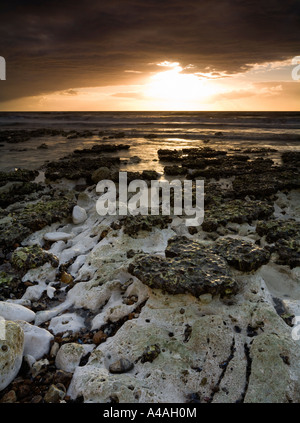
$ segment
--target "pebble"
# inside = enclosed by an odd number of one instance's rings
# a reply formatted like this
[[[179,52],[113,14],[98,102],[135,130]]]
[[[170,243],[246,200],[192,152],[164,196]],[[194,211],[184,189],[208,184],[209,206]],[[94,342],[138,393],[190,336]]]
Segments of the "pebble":
[[[10,390],[10,391],[6,393],[3,397],[0,402],[3,403],[15,403],[17,400],[16,394],[14,390]]]
[[[131,361],[127,359],[122,358],[113,363],[109,366],[109,371],[112,373],[125,373],[133,369],[134,365]]]
[[[106,341],[107,337],[108,337],[107,334],[106,334],[101,330],[100,330],[94,334],[93,339],[93,343],[97,345],[98,345],[103,342]]]
[[[210,293],[206,293],[199,296],[200,301],[204,304],[209,304],[212,300],[212,295]]]
[[[74,372],[76,368],[79,364],[82,357],[86,354],[85,349],[82,345],[75,343],[68,343],[62,345],[59,350],[56,356],[55,363],[56,367],[67,372]]]
[[[56,356],[59,349],[60,348],[59,343],[55,342],[54,343],[51,348],[50,353],[50,357],[54,358]]]
[[[54,376],[53,380],[56,385],[61,384],[68,388],[69,385],[73,375],[72,374],[71,372],[67,372],[63,370],[57,370]]]
[[[38,361],[37,361],[32,365],[31,369],[31,373],[33,378],[37,377],[40,373],[45,371],[48,367],[50,363],[49,362],[47,359],[42,359]]]
[[[41,403],[43,399],[41,395],[37,395],[35,396],[34,396],[30,402],[33,403]]]
[[[75,224],[80,224],[84,222],[87,218],[87,214],[85,210],[77,205],[73,208],[72,216],[74,225]]]
[[[66,241],[72,238],[73,236],[74,235],[69,233],[63,232],[49,232],[44,235],[44,239],[47,241],[55,242],[58,241]]]
[[[61,389],[57,386],[53,384],[49,387],[49,388],[44,397],[45,402],[48,403],[57,403],[65,397],[65,391]]]
[[[28,322],[32,322],[35,318],[35,313],[27,308],[19,304],[6,302],[4,301],[0,301],[0,316],[7,320],[13,321],[22,320]]]
[[[30,370],[36,361],[36,359],[32,356],[28,354],[23,356],[23,362],[27,365]]]
[[[73,277],[68,273],[64,271],[63,271],[60,278],[61,282],[65,283],[66,284],[71,284],[73,281]]]

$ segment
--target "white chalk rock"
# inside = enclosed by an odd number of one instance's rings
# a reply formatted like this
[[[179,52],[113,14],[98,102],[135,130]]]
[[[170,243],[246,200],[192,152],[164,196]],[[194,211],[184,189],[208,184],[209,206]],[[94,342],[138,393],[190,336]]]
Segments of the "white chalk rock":
[[[7,387],[11,383],[18,373],[21,366],[22,362],[24,343],[24,334],[22,329],[16,322],[0,320],[0,324],[2,327],[2,331],[0,327],[0,391]]]
[[[59,241],[66,241],[72,238],[73,236],[74,235],[69,233],[63,232],[49,232],[44,235],[44,239],[48,241],[54,242]]]
[[[56,367],[67,372],[74,372],[76,368],[79,364],[81,359],[86,353],[84,346],[76,343],[67,343],[62,345],[58,352],[56,356],[55,363]]]
[[[24,321],[19,321],[17,322],[23,330],[24,334],[24,354],[29,355],[33,357],[37,360],[41,358],[50,351],[50,343],[54,336],[48,331],[44,329],[34,325],[28,323]]]
[[[74,206],[72,216],[74,225],[75,224],[79,224],[84,222],[87,218],[87,214],[84,208],[77,206]]]
[[[17,304],[21,305],[25,307],[29,307],[30,309],[31,305],[31,301],[28,299],[20,298],[22,299],[6,299],[6,302]]]
[[[85,327],[84,320],[83,318],[78,315],[74,313],[64,313],[64,314],[52,318],[50,322],[49,329],[50,330],[55,334],[59,333],[63,333],[67,331],[76,332]]]
[[[27,308],[19,304],[2,301],[0,301],[0,316],[1,316],[6,320],[13,320],[11,321],[23,320],[27,322],[32,322],[35,318],[35,313]]]

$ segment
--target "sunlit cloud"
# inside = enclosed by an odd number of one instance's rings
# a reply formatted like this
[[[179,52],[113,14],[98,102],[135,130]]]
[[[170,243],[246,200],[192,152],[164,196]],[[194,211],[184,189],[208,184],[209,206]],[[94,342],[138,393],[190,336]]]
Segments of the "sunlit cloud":
[[[251,70],[257,72],[267,72],[276,69],[280,69],[293,66],[293,60],[292,62],[293,57],[290,58],[285,60],[280,61],[276,61],[260,63],[249,64],[248,66],[251,67]]]
[[[175,68],[179,67],[180,63],[178,62],[170,62],[166,60],[167,61],[160,62],[162,63],[157,63],[157,66],[166,67]]]
[[[227,78],[230,77],[235,76],[235,74],[228,74],[225,72],[221,72],[214,71],[210,72],[205,72],[207,73],[201,72],[195,72],[195,75],[202,79],[211,79],[211,80]]]
[[[64,91],[60,92],[60,95],[74,96],[78,95],[78,91],[73,89],[71,89]]]
[[[123,72],[128,73],[132,73],[139,74],[143,73],[143,72],[135,70],[126,70]]]

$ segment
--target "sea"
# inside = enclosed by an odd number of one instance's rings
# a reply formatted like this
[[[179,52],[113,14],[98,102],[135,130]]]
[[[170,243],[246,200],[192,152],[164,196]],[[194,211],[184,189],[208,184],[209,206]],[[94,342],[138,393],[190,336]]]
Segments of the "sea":
[[[122,150],[117,153],[120,157],[123,164],[123,170],[133,170],[154,169],[158,171],[162,171],[157,155],[157,150],[162,148],[171,149],[179,149],[189,147],[202,147],[206,146],[219,149],[226,149],[229,154],[245,149],[254,148],[269,148],[278,151],[273,153],[274,161],[278,160],[282,151],[300,151],[300,112],[0,112],[0,132],[6,130],[14,131],[21,130],[46,129],[54,129],[68,131],[92,131],[90,136],[69,139],[62,135],[42,137],[35,137],[21,143],[0,142],[0,171],[10,171],[17,168],[38,169],[42,167],[45,162],[59,159],[69,154],[76,149],[87,148],[99,143],[130,144],[130,150]],[[130,163],[129,159],[136,155],[141,159],[140,163]],[[43,142],[48,147],[44,149],[38,148]]]

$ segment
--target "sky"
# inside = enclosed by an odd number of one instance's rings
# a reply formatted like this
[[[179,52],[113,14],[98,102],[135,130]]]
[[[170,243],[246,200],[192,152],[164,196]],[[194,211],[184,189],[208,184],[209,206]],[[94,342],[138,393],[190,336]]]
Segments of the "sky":
[[[245,111],[249,110],[300,111],[300,53],[300,4],[299,0],[133,0],[80,0],[76,1],[64,0],[2,0],[0,19],[0,55],[6,60],[6,80],[0,80],[0,111],[89,111],[206,110]]]

